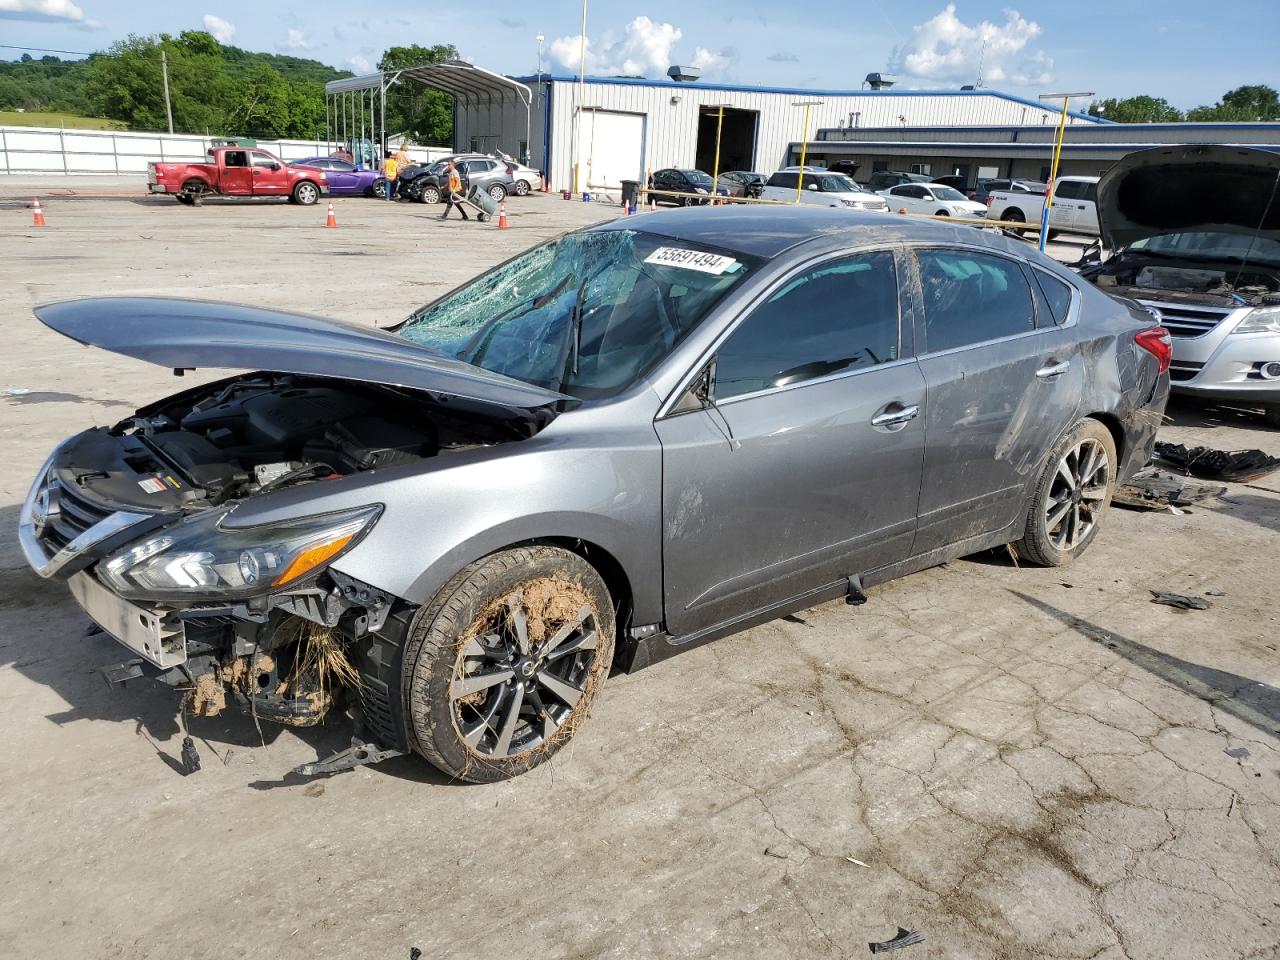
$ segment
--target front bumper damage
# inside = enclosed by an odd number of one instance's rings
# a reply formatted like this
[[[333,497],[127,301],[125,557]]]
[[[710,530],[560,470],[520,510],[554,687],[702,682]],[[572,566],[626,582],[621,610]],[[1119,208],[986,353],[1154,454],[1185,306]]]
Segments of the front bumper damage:
[[[209,601],[141,603],[119,596],[96,576],[96,565],[116,551],[174,520],[176,516],[117,509],[95,500],[55,466],[56,450],[39,472],[19,515],[19,542],[27,562],[40,577],[65,580],[73,597],[97,627],[125,647],[130,658],[102,669],[109,684],[147,676],[175,689],[182,697],[181,709],[196,716],[215,716],[230,704],[253,718],[297,727],[317,725],[335,710],[348,712],[357,723],[352,748],[331,759],[297,768],[304,775],[329,772],[407,752],[400,673],[403,642],[416,606],[330,568],[296,587],[223,604]]]

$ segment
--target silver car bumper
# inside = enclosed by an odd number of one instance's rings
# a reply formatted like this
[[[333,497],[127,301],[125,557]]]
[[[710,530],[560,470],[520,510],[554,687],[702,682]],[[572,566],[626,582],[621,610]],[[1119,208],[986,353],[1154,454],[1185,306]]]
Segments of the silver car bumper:
[[[1264,378],[1261,373],[1262,364],[1280,361],[1280,333],[1237,334],[1233,332],[1251,311],[1251,307],[1230,308],[1204,307],[1142,299],[1143,304],[1159,312],[1161,322],[1172,334],[1173,356],[1170,373],[1173,392],[1211,399],[1230,400],[1261,405],[1280,404],[1280,380]]]

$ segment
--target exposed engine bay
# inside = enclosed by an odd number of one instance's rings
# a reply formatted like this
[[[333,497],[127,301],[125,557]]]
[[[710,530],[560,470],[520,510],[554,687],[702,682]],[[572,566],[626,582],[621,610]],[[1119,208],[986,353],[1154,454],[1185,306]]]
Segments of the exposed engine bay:
[[[1191,303],[1254,306],[1280,303],[1280,271],[1261,264],[1238,265],[1226,260],[1220,261],[1149,256],[1138,250],[1124,252],[1101,264],[1091,265],[1082,269],[1081,275],[1109,293],[1137,299],[1159,294],[1162,298]]]
[[[526,438],[541,426],[514,413],[508,419],[453,409],[446,401],[418,392],[383,386],[264,373],[214,384],[155,403],[109,429],[88,431],[69,452],[91,475],[78,481],[108,501],[150,508],[212,506],[306,482],[337,479],[355,473],[405,464],[452,451]]]
[[[201,386],[150,405],[112,427],[88,430],[64,444],[52,462],[50,476],[60,493],[63,523],[82,512],[87,524],[120,509],[149,515],[136,529],[166,535],[178,521],[222,513],[241,502],[300,484],[336,482],[367,471],[397,468],[449,453],[521,440],[534,435],[555,415],[551,412],[469,404],[454,397],[382,385],[276,373],[256,373]],[[109,681],[152,675],[184,692],[184,710],[198,716],[213,716],[231,702],[253,717],[302,727],[320,722],[334,706],[351,705],[385,751],[403,748],[396,678],[381,676],[394,657],[382,653],[386,644],[397,645],[413,607],[330,568],[319,572],[277,589],[267,580],[261,593],[237,600],[199,599],[140,606],[160,624],[154,647],[134,647],[144,656],[103,670]],[[107,561],[121,545],[106,541],[100,550],[86,550],[64,575],[110,582]],[[66,545],[79,532],[74,526],[57,535],[50,523],[51,549]],[[107,592],[102,586],[81,586],[89,599]]]

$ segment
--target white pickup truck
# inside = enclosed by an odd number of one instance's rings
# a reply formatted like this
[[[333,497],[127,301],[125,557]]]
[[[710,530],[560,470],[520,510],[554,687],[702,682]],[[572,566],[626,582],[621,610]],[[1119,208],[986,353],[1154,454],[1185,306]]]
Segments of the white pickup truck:
[[[1098,177],[1066,176],[1058,178],[1053,187],[1054,198],[1049,217],[1049,236],[1059,233],[1081,234],[1096,237],[1100,234],[1096,197]],[[1009,191],[995,191],[988,196],[986,218],[1012,222],[1040,223],[1046,198],[1042,195]]]

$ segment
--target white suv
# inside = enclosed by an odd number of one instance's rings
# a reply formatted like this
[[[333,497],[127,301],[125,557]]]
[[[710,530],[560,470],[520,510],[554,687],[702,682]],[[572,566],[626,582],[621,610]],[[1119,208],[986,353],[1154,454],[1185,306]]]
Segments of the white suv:
[[[795,202],[797,198],[797,188],[799,183],[800,202],[829,207],[839,207],[878,212],[887,212],[889,208],[884,198],[865,190],[846,175],[827,172],[807,171],[802,174],[796,171],[782,170],[771,175],[761,192],[762,199],[786,202]]]

